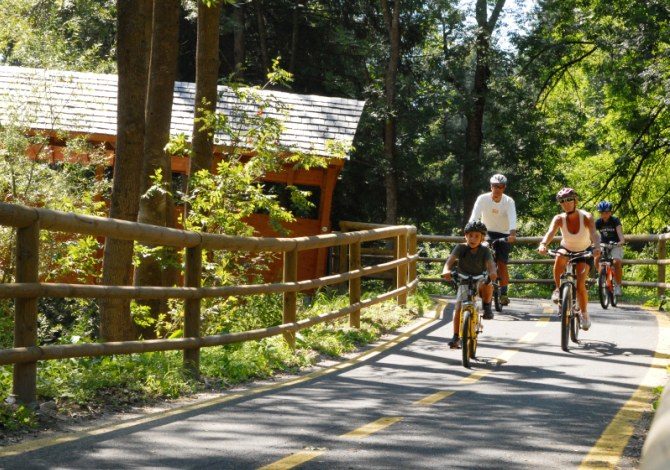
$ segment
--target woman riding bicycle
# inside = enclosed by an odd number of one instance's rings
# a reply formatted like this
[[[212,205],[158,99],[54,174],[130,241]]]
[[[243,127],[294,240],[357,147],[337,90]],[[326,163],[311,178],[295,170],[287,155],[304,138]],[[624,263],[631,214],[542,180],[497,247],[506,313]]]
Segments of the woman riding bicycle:
[[[441,276],[448,281],[452,281],[452,268],[457,264],[458,271],[463,274],[478,275],[487,270],[490,280],[495,281],[497,277],[496,269],[490,249],[482,244],[487,232],[486,226],[480,222],[469,222],[464,229],[466,243],[456,245],[446,262]],[[454,327],[454,334],[452,339],[448,344],[452,349],[460,347],[459,328],[460,330],[461,302],[467,294],[467,286],[459,286],[457,294],[453,323]],[[480,284],[479,293],[484,303],[484,319],[490,319],[494,317],[491,308],[492,293],[493,289],[490,284]]]
[[[577,209],[578,196],[575,190],[571,188],[563,188],[556,194],[556,199],[564,212],[554,217],[548,230],[538,247],[538,251],[542,254],[547,254],[547,246],[553,239],[559,228],[562,236],[561,247],[568,254],[592,249],[595,255],[600,254],[600,238],[595,228],[595,221],[590,213]],[[591,323],[587,310],[588,296],[586,285],[586,280],[590,270],[594,266],[593,258],[589,256],[577,259],[576,273],[577,277],[577,299],[582,315],[582,329],[589,330]],[[558,303],[560,294],[559,292],[560,278],[569,259],[563,256],[557,256],[554,263],[553,274],[556,287],[552,295],[552,301]]]

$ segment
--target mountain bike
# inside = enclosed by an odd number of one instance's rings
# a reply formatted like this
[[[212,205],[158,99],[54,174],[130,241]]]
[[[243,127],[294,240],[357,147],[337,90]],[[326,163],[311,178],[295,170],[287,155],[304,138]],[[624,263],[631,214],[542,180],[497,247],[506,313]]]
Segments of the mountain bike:
[[[619,244],[612,242],[601,244],[602,254],[600,260],[599,259],[598,291],[600,303],[603,309],[607,309],[610,304],[614,307],[617,307],[618,299],[616,293],[616,282],[614,276],[614,270],[613,261],[611,253],[613,248]]]
[[[594,255],[589,251],[569,253],[560,250],[548,250],[548,254],[552,256],[563,256],[569,258],[565,270],[560,277],[560,283],[559,290],[560,296],[559,311],[561,323],[561,347],[565,352],[569,351],[569,341],[579,344],[579,332],[581,325],[581,317],[576,303],[577,283],[576,269],[577,259],[591,257]]]
[[[493,287],[493,301],[496,312],[502,312],[503,308],[503,304],[501,302],[501,287],[498,280],[492,283]],[[499,242],[507,242],[508,238],[507,237],[494,240],[490,243],[491,247],[492,257],[493,255],[494,265],[498,266],[497,265],[495,250],[495,245]]]
[[[467,275],[459,272],[455,272],[454,279],[459,290],[463,285],[467,290],[467,295],[465,300],[461,300],[461,318],[460,333],[462,348],[462,362],[464,367],[470,368],[470,359],[475,359],[479,333],[483,332],[483,327],[479,310],[477,308],[477,300],[479,283],[488,277],[486,273],[479,275]]]

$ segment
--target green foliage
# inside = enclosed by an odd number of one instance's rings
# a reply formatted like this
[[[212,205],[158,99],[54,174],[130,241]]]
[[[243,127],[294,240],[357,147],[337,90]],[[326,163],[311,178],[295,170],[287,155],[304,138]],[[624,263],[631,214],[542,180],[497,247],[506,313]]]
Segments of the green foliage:
[[[115,70],[114,52],[115,44],[116,17],[115,2],[111,0],[78,0],[60,1],[22,0],[3,0],[0,4],[0,63],[40,68],[54,68],[85,71],[110,72]]]

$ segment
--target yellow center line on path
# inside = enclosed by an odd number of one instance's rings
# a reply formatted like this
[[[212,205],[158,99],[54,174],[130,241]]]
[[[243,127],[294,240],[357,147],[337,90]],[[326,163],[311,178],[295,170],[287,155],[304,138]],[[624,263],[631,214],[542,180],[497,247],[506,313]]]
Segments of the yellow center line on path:
[[[367,424],[338,437],[345,439],[361,439],[386,428],[402,420],[404,417],[384,417]]]
[[[429,406],[438,402],[454,394],[456,391],[440,391],[435,393],[434,393],[412,403],[412,405],[423,406]]]
[[[616,468],[635,429],[635,425],[644,413],[651,410],[651,403],[654,399],[653,388],[666,383],[667,379],[668,354],[670,350],[670,318],[663,312],[652,311],[656,316],[658,324],[658,342],[650,368],[637,389],[615,416],[593,447],[581,463],[579,469]]]
[[[259,468],[259,470],[285,470],[293,468],[317,457],[324,453],[326,450],[305,450],[288,456],[282,459],[265,466]]]

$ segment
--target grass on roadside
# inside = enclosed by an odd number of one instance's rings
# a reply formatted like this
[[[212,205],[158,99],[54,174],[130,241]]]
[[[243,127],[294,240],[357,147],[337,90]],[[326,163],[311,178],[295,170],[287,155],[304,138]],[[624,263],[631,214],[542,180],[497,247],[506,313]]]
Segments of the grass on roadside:
[[[349,328],[347,316],[339,320],[313,326],[298,333],[295,351],[291,350],[280,336],[242,343],[201,349],[201,380],[190,380],[182,368],[182,354],[178,351],[44,361],[38,363],[38,401],[52,405],[48,409],[66,416],[91,416],[103,411],[115,411],[164,399],[172,399],[205,390],[222,390],[233,385],[259,378],[265,378],[281,372],[295,372],[318,361],[320,355],[338,357],[371,342],[409,322],[429,308],[430,300],[426,294],[420,293],[410,297],[407,308],[401,308],[391,301],[362,310],[360,329]],[[0,432],[32,429],[40,425],[40,413],[11,402],[12,367],[4,366],[0,370]],[[348,306],[348,296],[323,294],[313,299],[312,305],[300,312],[301,319]]]

